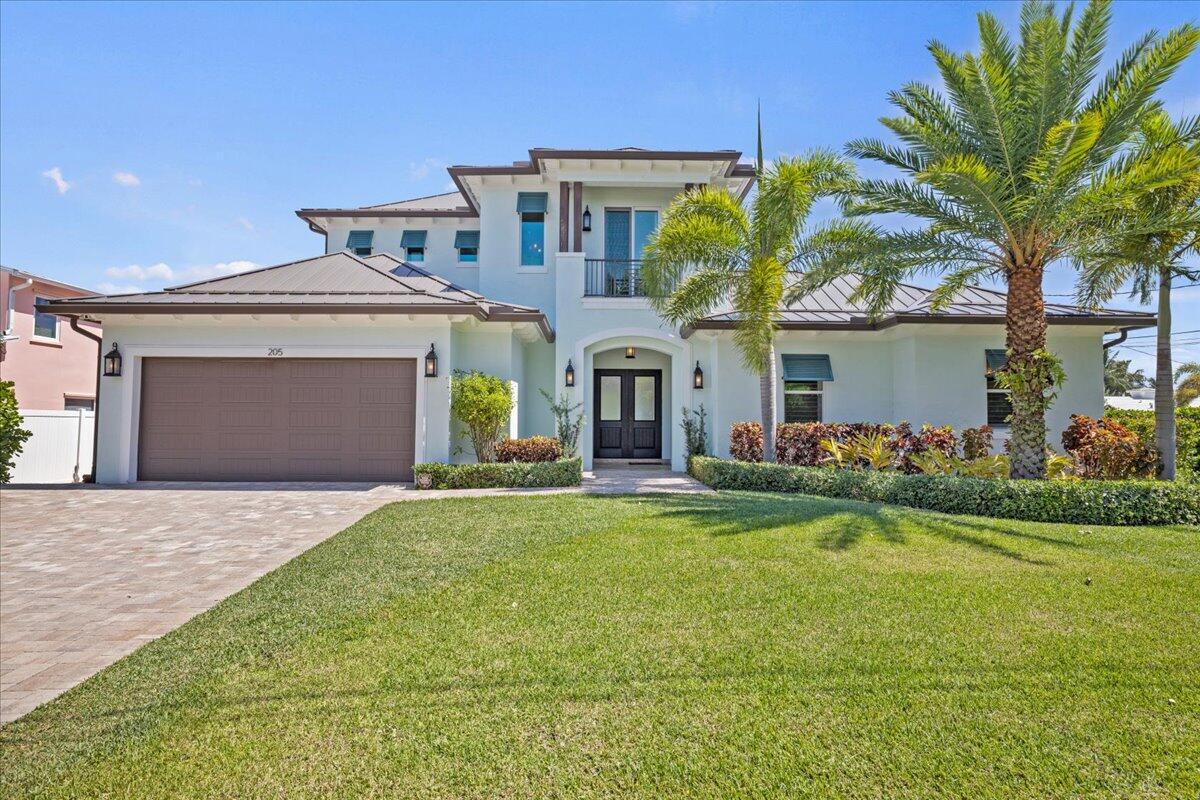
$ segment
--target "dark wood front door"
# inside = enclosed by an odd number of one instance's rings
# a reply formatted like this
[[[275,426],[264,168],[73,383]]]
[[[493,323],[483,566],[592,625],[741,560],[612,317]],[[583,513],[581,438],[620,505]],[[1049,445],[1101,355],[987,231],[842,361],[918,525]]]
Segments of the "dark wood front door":
[[[660,459],[662,451],[662,370],[599,370],[594,370],[594,397],[593,410],[597,421],[594,436],[594,456],[600,458]]]

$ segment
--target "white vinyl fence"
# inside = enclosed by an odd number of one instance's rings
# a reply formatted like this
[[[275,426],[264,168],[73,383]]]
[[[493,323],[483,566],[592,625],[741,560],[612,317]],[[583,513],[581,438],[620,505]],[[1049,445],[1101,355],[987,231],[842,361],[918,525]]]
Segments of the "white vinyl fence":
[[[64,483],[77,482],[90,471],[93,443],[94,411],[78,409],[62,411],[40,410],[20,410],[24,427],[33,434],[23,445],[23,450],[16,458],[11,483]]]

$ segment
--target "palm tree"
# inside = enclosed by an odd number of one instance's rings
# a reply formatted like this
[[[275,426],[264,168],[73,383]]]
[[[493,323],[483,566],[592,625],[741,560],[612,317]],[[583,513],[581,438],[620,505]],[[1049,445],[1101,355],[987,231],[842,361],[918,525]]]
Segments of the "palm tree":
[[[1155,392],[1155,439],[1162,465],[1160,479],[1174,480],[1176,473],[1176,423],[1173,391],[1171,339],[1172,317],[1170,303],[1172,283],[1177,278],[1194,281],[1200,279],[1200,268],[1185,266],[1184,261],[1200,252],[1200,169],[1190,179],[1155,190],[1145,201],[1156,218],[1174,219],[1174,223],[1156,230],[1138,229],[1100,242],[1083,256],[1085,267],[1080,276],[1078,291],[1082,302],[1094,306],[1110,297],[1127,282],[1132,282],[1132,294],[1147,304],[1156,289],[1158,294],[1158,311]],[[1200,162],[1200,118],[1183,119],[1176,124],[1161,110],[1143,119],[1135,147],[1126,157],[1131,160],[1144,161],[1156,157],[1194,163]]]
[[[765,461],[774,460],[776,370],[774,339],[790,264],[804,249],[803,226],[815,199],[843,190],[854,173],[847,162],[829,151],[816,151],[802,157],[777,160],[764,169],[760,125],[757,165],[757,192],[750,215],[728,191],[703,187],[682,194],[672,202],[643,256],[642,273],[652,304],[663,318],[675,324],[689,324],[728,302],[737,318],[733,339],[746,368],[759,375]]]
[[[1110,2],[1099,0],[1088,4],[1076,22],[1070,7],[1060,17],[1051,3],[1027,0],[1021,8],[1019,38],[1015,45],[993,14],[979,13],[980,53],[954,54],[937,41],[928,45],[945,85],[945,93],[920,83],[910,83],[888,96],[901,115],[880,120],[901,140],[899,146],[865,138],[847,144],[849,155],[881,162],[903,172],[901,180],[859,180],[845,203],[848,216],[900,213],[921,221],[919,226],[895,231],[865,223],[851,240],[843,240],[796,286],[796,293],[810,292],[846,270],[863,273],[858,296],[877,317],[889,307],[900,283],[923,271],[943,276],[932,298],[942,308],[965,286],[980,279],[1003,280],[1007,286],[1006,317],[1007,381],[1012,391],[1012,477],[1045,477],[1045,413],[1061,370],[1046,345],[1043,281],[1046,270],[1059,261],[1074,262],[1080,249],[1105,239],[1116,229],[1154,231],[1163,223],[1142,201],[1153,191],[1180,182],[1197,166],[1153,153],[1139,158],[1116,158],[1153,106],[1153,96],[1200,41],[1200,30],[1186,24],[1161,37],[1151,32],[1136,41],[1099,82],[1095,80],[1110,22]]]
[[[1174,401],[1177,407],[1188,407],[1196,398],[1200,398],[1200,362],[1189,362],[1180,366],[1174,376],[1178,383],[1174,397]]]
[[[1148,380],[1141,369],[1130,370],[1130,360],[1117,359],[1110,350],[1104,350],[1104,386],[1106,395],[1115,396],[1126,396],[1131,389],[1142,389],[1148,385]]]

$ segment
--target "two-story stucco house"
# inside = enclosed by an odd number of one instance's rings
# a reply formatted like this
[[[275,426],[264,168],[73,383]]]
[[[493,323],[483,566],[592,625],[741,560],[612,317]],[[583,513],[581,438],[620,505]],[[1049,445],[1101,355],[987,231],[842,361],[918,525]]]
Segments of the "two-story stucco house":
[[[706,406],[716,454],[727,455],[730,423],[759,417],[758,378],[744,370],[731,341],[731,316],[718,313],[682,331],[663,324],[641,294],[638,257],[674,196],[702,183],[745,198],[753,187],[753,170],[736,151],[536,150],[512,165],[450,167],[456,192],[359,208],[305,208],[296,214],[325,239],[323,256],[153,293],[53,301],[48,309],[103,321],[106,353],[120,354],[120,365],[101,381],[98,475],[101,482],[165,479],[246,480],[410,480],[413,462],[463,460],[449,406],[449,379],[455,370],[477,369],[512,381],[517,399],[511,435],[554,434],[544,392],[576,398],[587,417],[580,444],[586,469],[599,459],[662,459],[679,471],[686,464],[679,409]],[[931,313],[928,290],[910,286],[884,319],[872,322],[848,301],[853,282],[847,281],[780,312],[778,401],[782,420],[909,421],[966,426],[1004,422],[1008,398],[988,378],[1003,359],[1003,296],[991,290],[969,289],[945,312]],[[1153,315],[1050,305],[1050,346],[1062,357],[1069,377],[1049,418],[1052,431],[1061,431],[1072,412],[1102,412],[1102,339],[1104,332],[1153,325]]]

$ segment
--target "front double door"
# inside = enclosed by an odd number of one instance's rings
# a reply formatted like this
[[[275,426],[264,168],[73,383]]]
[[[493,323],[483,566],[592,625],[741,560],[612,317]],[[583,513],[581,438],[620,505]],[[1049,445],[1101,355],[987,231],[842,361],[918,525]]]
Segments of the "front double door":
[[[594,373],[594,408],[597,420],[594,437],[594,457],[601,458],[656,459],[662,458],[662,370],[633,370],[597,369]]]

